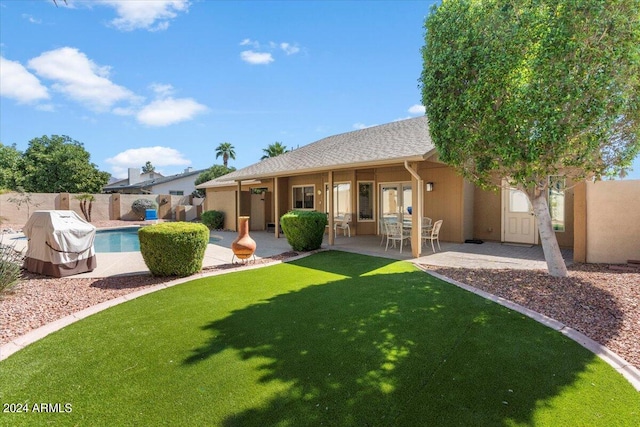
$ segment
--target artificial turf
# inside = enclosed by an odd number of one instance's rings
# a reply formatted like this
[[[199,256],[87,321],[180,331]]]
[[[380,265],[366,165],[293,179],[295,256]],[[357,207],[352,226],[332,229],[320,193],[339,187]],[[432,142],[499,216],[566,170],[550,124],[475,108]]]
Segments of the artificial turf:
[[[0,425],[170,426],[298,426],[319,425],[356,426],[640,426],[640,394],[612,368],[578,344],[532,320],[423,273],[409,263],[334,251],[320,253],[286,264],[199,279],[133,300],[84,319],[25,348],[0,363],[0,403],[27,405],[29,413],[2,413]],[[44,404],[55,413],[33,412]]]

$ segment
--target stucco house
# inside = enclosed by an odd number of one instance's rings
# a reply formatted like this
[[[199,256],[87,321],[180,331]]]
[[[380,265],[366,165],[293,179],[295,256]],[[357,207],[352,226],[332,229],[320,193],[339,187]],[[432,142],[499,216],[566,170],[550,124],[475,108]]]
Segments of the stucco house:
[[[238,214],[251,216],[251,229],[264,230],[290,209],[305,209],[334,213],[328,216],[329,222],[346,213],[352,213],[351,235],[374,235],[382,233],[380,218],[397,216],[399,220],[411,221],[413,256],[418,257],[422,251],[419,232],[423,216],[444,221],[440,236],[440,240],[461,243],[470,238],[520,244],[539,244],[537,225],[530,206],[520,191],[506,187],[500,192],[485,191],[465,180],[450,167],[439,161],[437,151],[430,137],[427,117],[423,116],[330,136],[276,157],[267,159],[197,186],[206,191],[205,210],[220,210],[225,212],[225,228],[236,229]],[[588,254],[600,251],[589,246],[590,235],[603,227],[589,222],[589,217],[596,218],[600,209],[589,202],[588,197],[596,199],[595,193],[604,192],[609,196],[621,192],[619,200],[628,205],[630,192],[636,194],[635,211],[625,222],[624,238],[616,240],[615,250],[604,251],[618,260],[640,257],[640,181],[633,181],[623,190],[604,189],[605,183],[569,183],[561,176],[550,176],[549,200],[554,227],[560,246],[573,248],[575,260],[593,262],[615,262],[590,259]],[[329,226],[329,245],[334,243],[333,229]],[[615,209],[610,200],[607,208]],[[274,226],[274,237],[279,234]]]
[[[139,168],[128,168],[128,178],[106,185],[103,189],[103,193],[142,194],[166,194],[178,196],[190,196],[195,190],[195,179],[205,170],[194,170],[190,168],[185,169],[182,173],[169,176],[164,176],[156,172],[152,172],[141,174]]]

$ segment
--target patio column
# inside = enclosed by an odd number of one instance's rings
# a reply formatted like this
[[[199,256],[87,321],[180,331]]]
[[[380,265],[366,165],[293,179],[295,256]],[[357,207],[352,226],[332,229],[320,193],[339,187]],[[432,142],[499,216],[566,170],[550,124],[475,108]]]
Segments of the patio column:
[[[412,256],[417,259],[421,254],[422,243],[421,240],[422,225],[423,209],[423,181],[417,171],[417,163],[412,163],[410,166],[406,160],[404,166],[410,173],[412,177],[412,216],[411,239]]]
[[[328,171],[328,181],[329,195],[327,203],[328,217],[328,242],[332,247],[335,243],[334,228],[334,221],[333,210],[334,202],[333,179],[333,171]]]
[[[279,226],[280,228],[279,219],[279,182],[278,177],[275,177],[273,185],[273,199],[274,211],[275,237],[279,239]]]
[[[238,231],[239,225],[238,217],[240,216],[241,208],[241,180],[237,181],[236,203],[236,213],[235,218],[236,224],[235,229],[236,227],[236,231]]]

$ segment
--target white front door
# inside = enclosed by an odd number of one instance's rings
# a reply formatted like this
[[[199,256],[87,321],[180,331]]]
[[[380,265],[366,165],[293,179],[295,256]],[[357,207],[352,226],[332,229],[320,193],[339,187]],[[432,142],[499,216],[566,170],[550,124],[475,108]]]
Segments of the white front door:
[[[502,192],[503,196],[503,205],[502,240],[505,242],[528,244],[533,244],[537,243],[537,225],[531,204],[526,194],[515,188],[503,188]]]

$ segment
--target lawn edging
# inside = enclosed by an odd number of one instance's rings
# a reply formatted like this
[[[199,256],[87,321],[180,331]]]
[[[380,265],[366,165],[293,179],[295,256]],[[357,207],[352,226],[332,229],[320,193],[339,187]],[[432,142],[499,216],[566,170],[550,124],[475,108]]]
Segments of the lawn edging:
[[[105,301],[54,321],[44,325],[12,340],[7,343],[0,346],[0,362],[18,351],[50,334],[78,321],[97,313],[120,304],[157,291],[171,287],[197,279],[270,266],[286,262],[282,260],[276,260],[258,264],[240,264],[235,267],[226,269],[215,270],[207,272],[202,271],[191,276],[175,279]],[[292,261],[306,257],[314,253],[314,251],[299,254],[299,255],[287,258],[286,261]]]
[[[631,364],[623,358],[603,345],[559,321],[529,309],[514,302],[449,278],[438,273],[426,269],[415,263],[413,264],[422,271],[439,279],[503,306],[526,316],[544,325],[561,333],[584,347],[595,354],[611,366],[625,378],[636,390],[640,392],[640,370]]]

